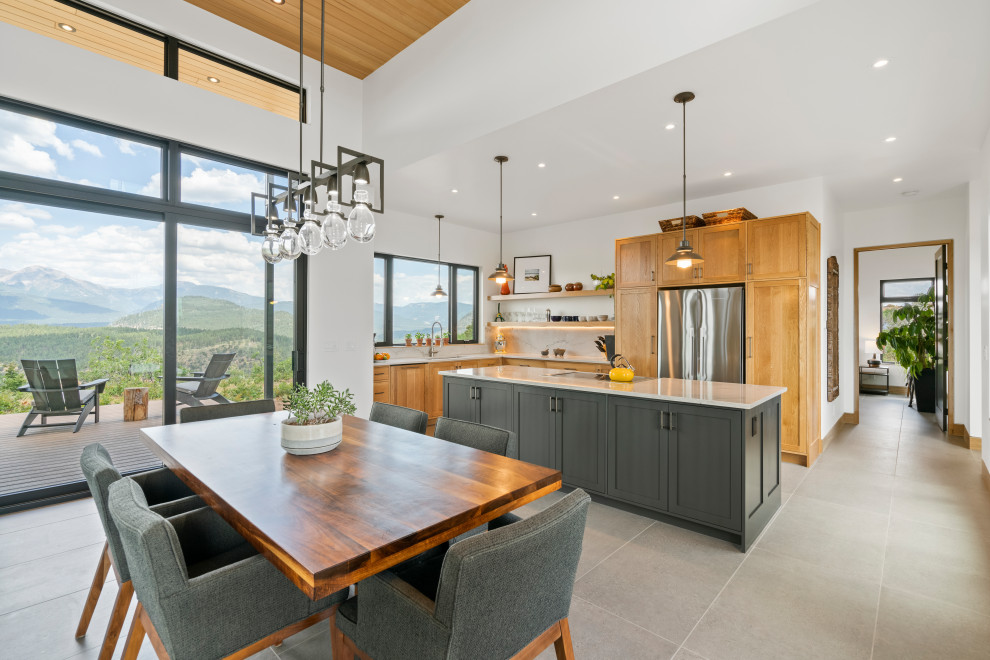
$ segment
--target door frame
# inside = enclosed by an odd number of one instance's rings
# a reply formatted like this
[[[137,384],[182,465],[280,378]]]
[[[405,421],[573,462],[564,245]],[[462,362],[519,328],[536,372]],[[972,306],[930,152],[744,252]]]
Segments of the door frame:
[[[859,393],[858,389],[859,369],[858,333],[860,316],[859,309],[859,257],[862,252],[929,246],[934,247],[945,246],[947,255],[948,307],[949,305],[948,330],[948,354],[946,358],[946,368],[953,377],[947,378],[947,400],[949,405],[947,431],[949,435],[964,437],[964,427],[954,423],[955,402],[954,379],[954,325],[953,321],[954,309],[954,252],[953,239],[943,239],[853,248],[853,298],[854,304],[853,319],[857,340],[854,345],[852,365],[853,378],[851,382],[856,384],[856,395],[854,399],[854,410],[848,423],[859,424]]]

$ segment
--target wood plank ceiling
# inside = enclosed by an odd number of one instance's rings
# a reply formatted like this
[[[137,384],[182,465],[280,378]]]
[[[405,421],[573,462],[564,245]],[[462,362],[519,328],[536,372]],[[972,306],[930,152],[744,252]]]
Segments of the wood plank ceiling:
[[[361,79],[365,78],[465,4],[469,0],[326,0],[326,64]],[[282,5],[270,0],[185,0],[194,5],[283,45],[298,51],[299,39],[299,0],[286,0]],[[305,0],[304,50],[306,55],[318,61],[320,57],[320,42],[319,35],[321,0]]]

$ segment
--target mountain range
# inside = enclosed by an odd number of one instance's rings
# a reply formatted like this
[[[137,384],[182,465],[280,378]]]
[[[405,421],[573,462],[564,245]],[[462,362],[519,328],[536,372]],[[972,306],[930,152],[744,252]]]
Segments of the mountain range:
[[[15,271],[0,268],[0,324],[14,324],[29,323],[49,325],[89,326],[120,325],[116,321],[128,315],[159,309],[163,306],[161,287],[146,287],[136,288],[110,287],[74,277],[56,269],[40,266],[32,266]],[[224,287],[181,282],[176,285],[179,298],[190,297],[207,298],[225,301],[247,309],[264,310],[265,297],[250,295]],[[292,312],[292,302],[278,302],[275,311]]]

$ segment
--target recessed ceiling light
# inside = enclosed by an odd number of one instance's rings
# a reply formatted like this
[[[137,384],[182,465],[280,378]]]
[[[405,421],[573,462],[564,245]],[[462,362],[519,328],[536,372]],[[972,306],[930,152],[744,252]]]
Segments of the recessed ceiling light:
[[[880,59],[873,63],[873,68],[882,68],[886,66],[889,62],[889,60],[885,59]]]
[[[537,164],[539,168],[544,168],[546,167],[546,163],[541,162]]]
[[[207,79],[209,82],[214,83],[218,83],[220,82],[218,78],[212,76],[208,76]]]
[[[893,182],[896,183],[903,181],[903,178],[901,177],[897,177],[893,179]]]
[[[667,130],[671,130],[675,128],[675,124],[671,123],[670,123],[665,126],[666,131]]]
[[[76,32],[76,28],[70,25],[63,23],[59,23],[58,22],[57,27],[64,31],[69,32]]]
[[[892,142],[896,141],[897,138],[895,136],[892,136],[885,138],[885,142],[889,143]]]
[[[615,195],[613,196],[613,200],[617,200],[621,198],[619,197],[621,196]]]
[[[279,5],[281,5],[285,3],[285,0],[272,0],[273,3]]]
[[[456,193],[454,194],[458,193],[458,189],[453,189],[452,188],[451,193]]]
[[[537,214],[536,212],[532,212],[531,215],[532,216],[534,217],[538,215]]]
[[[724,177],[728,177],[732,176],[733,173],[730,171],[726,171],[723,175]]]

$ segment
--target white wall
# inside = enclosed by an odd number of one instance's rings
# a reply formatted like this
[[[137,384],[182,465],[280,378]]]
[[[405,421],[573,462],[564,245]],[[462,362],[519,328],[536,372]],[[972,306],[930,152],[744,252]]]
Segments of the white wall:
[[[867,339],[875,339],[880,330],[880,280],[934,277],[934,257],[937,247],[933,246],[918,247],[864,252],[859,255],[859,297],[860,313],[857,346],[859,358],[858,364],[865,365],[867,360],[873,357],[872,353],[866,353],[864,343]],[[891,386],[906,386],[906,371],[897,364],[889,364]]]
[[[953,401],[950,405],[953,421],[959,425],[969,419],[969,341],[968,312],[969,268],[968,231],[969,203],[967,186],[963,185],[925,199],[879,208],[845,213],[843,217],[845,261],[852,265],[853,248],[925,241],[950,239],[954,241],[953,271],[954,301],[950,325],[953,336]],[[851,321],[845,323],[842,319],[852,319],[853,310],[852,287],[852,269],[850,265],[843,280],[850,284],[840,294],[840,330],[848,347],[858,339],[859,331]],[[844,351],[841,368],[853,375],[857,374],[859,351]],[[856,394],[856,388],[847,388],[843,394],[845,410],[852,410]],[[871,313],[861,304],[861,315]]]
[[[581,280],[587,288],[591,283],[589,273],[610,273],[614,271],[614,239],[659,232],[658,220],[681,215],[681,203],[676,203],[631,212],[514,232],[506,235],[505,246],[506,259],[511,268],[515,256],[550,254],[552,258],[553,279],[557,284]],[[846,410],[852,412],[852,398],[845,404],[841,397],[832,402],[827,401],[825,382],[825,354],[824,263],[829,256],[838,256],[841,269],[848,260],[844,258],[842,225],[834,200],[819,177],[704,198],[688,199],[688,214],[698,215],[705,211],[744,206],[760,217],[766,217],[809,210],[821,224],[821,260],[822,284],[821,290],[822,406],[821,425],[823,434],[828,432]],[[590,298],[553,305],[554,311],[566,311],[573,314],[612,313],[611,299]],[[840,391],[848,392],[854,385],[852,374],[841,374]],[[840,356],[848,353],[851,339],[840,335]],[[851,270],[840,274],[840,284],[845,276],[851,281]],[[517,309],[520,304],[514,304],[509,309]],[[851,311],[844,318],[851,318]]]
[[[969,360],[975,372],[971,374],[970,411],[968,427],[970,435],[982,437],[982,456],[985,467],[990,465],[990,286],[990,131],[983,142],[979,158],[969,185],[969,212],[968,223],[969,255],[974,266],[970,275],[970,327],[972,335],[970,341]]]

